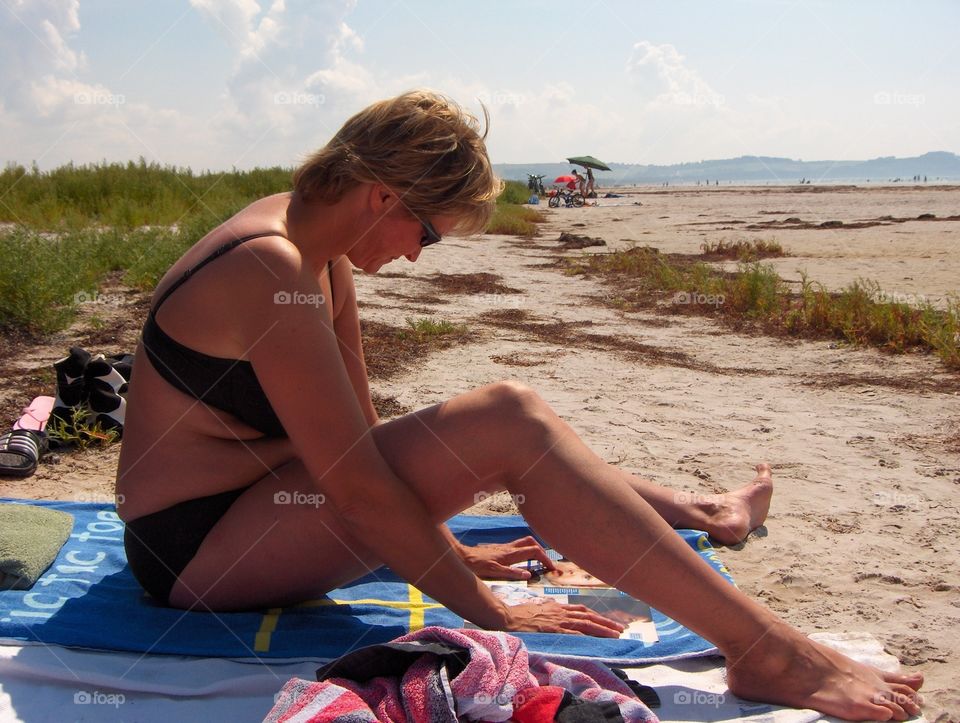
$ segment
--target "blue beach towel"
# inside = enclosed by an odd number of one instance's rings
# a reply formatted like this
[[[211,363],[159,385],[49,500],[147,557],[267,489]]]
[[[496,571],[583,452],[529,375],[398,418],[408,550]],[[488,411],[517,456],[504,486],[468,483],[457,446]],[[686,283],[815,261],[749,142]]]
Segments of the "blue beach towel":
[[[75,528],[54,563],[30,590],[0,591],[0,642],[41,643],[102,650],[217,657],[283,659],[300,658],[333,659],[359,647],[384,642],[426,626],[462,627],[463,620],[384,567],[319,599],[293,607],[241,613],[186,612],[159,605],[142,590],[127,566],[123,546],[123,525],[112,506],[101,504],[5,500],[66,511],[75,517]],[[716,653],[712,644],[655,610],[652,615],[660,640],[654,643],[567,635],[519,633],[531,652],[559,656],[586,656],[617,664],[633,664]],[[448,521],[452,532],[467,544],[509,541],[532,533],[520,516],[459,516]],[[733,582],[702,531],[682,530],[677,532],[722,576]]]

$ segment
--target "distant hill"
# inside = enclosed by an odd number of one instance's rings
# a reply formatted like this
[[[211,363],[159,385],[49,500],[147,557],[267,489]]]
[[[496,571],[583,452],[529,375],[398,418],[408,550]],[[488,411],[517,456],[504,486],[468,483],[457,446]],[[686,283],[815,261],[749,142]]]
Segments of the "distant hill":
[[[888,182],[898,180],[909,183],[914,176],[927,177],[927,182],[960,180],[960,156],[949,152],[938,151],[911,158],[884,157],[863,161],[804,161],[785,158],[753,156],[668,165],[648,165],[608,163],[613,170],[609,172],[594,172],[598,185],[662,184],[667,183],[690,184],[709,180],[711,184],[716,182],[797,183],[804,179],[813,182]],[[567,174],[573,166],[567,163],[532,163],[528,164],[494,164],[495,170],[502,178],[525,181],[528,173],[545,175],[548,183],[558,176]]]

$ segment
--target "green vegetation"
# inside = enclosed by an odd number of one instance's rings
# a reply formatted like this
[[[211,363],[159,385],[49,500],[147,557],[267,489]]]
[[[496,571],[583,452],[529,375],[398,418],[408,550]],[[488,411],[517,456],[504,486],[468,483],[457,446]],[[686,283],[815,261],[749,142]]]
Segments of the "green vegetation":
[[[0,174],[0,221],[16,225],[0,233],[0,253],[7,262],[0,267],[0,333],[15,330],[39,337],[63,328],[73,320],[78,302],[95,296],[107,274],[121,272],[123,283],[149,292],[178,257],[204,234],[257,198],[290,189],[291,169],[276,168],[220,173],[195,173],[188,168],[166,167],[140,159],[138,163],[65,166],[46,172],[9,164]],[[530,237],[536,235],[536,223],[545,220],[540,212],[521,206],[530,195],[523,183],[511,181],[500,198],[488,232]]]
[[[732,241],[722,239],[716,242],[707,242],[701,245],[701,251],[704,256],[748,262],[770,257],[779,257],[787,255],[781,245],[774,240],[747,240],[743,239]]]
[[[78,303],[95,299],[101,282],[110,272],[122,272],[122,280],[127,285],[147,291],[151,290],[173,262],[209,228],[201,217],[197,217],[177,230],[164,227],[129,230],[88,228],[51,234],[18,227],[0,236],[0,256],[13,262],[0,265],[0,331],[18,330],[34,335],[49,334],[68,325],[73,318]]]
[[[0,175],[0,221],[17,224],[0,235],[0,255],[11,261],[0,266],[0,331],[16,330],[37,336],[64,328],[73,319],[78,301],[94,299],[106,274],[121,271],[123,283],[149,292],[172,264],[196,240],[256,198],[289,189],[290,170],[278,168],[226,173],[195,173],[190,170],[149,164],[142,159],[138,163],[77,166],[71,164],[43,173],[18,166],[7,166]]]
[[[936,309],[928,303],[917,305],[887,301],[876,283],[859,280],[837,294],[804,278],[800,294],[792,292],[771,265],[754,262],[740,262],[735,273],[727,273],[687,257],[662,255],[652,247],[635,247],[624,251],[564,260],[569,274],[596,273],[618,289],[612,303],[622,308],[641,308],[666,301],[674,312],[708,315],[729,323],[754,322],[769,333],[809,338],[836,338],[900,353],[911,350],[934,351],[949,369],[960,370],[960,300],[952,299],[945,310]]]
[[[10,222],[42,230],[78,229],[93,225],[128,229],[148,225],[179,225],[187,218],[204,217],[211,228],[256,198],[290,189],[291,170],[277,167],[225,173],[194,173],[191,169],[161,166],[141,159],[137,162],[86,165],[76,166],[69,164],[42,174],[35,166],[29,171],[22,166],[8,165],[0,174],[0,222]]]
[[[426,317],[416,319],[410,318],[406,319],[409,329],[401,331],[397,335],[402,339],[410,339],[420,343],[436,337],[453,336],[461,336],[467,333],[467,327],[462,324],[458,324],[445,320],[436,320]]]
[[[486,233],[519,236],[523,238],[531,238],[539,235],[537,224],[546,221],[545,217],[541,212],[529,207],[514,205],[498,205],[494,215],[489,224]]]
[[[543,213],[532,208],[524,206],[532,193],[525,184],[516,181],[506,181],[503,193],[498,197],[495,212],[487,228],[486,233],[518,236],[524,238],[531,238],[538,235],[538,230],[536,224],[544,222],[546,218]]]
[[[498,205],[521,205],[526,203],[532,194],[532,191],[527,188],[526,184],[516,181],[505,181],[504,190],[497,199]]]
[[[46,430],[51,441],[64,446],[69,446],[81,450],[92,446],[105,447],[120,439],[120,435],[116,429],[104,429],[100,423],[90,423],[90,412],[79,408],[72,409],[72,418],[69,423],[56,418],[52,419]]]

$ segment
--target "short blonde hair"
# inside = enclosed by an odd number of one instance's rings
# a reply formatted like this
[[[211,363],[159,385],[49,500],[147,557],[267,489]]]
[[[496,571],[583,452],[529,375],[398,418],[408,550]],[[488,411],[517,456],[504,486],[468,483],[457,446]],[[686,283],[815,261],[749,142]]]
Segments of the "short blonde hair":
[[[361,183],[381,183],[399,194],[406,207],[418,216],[448,215],[457,219],[453,232],[461,234],[481,233],[487,226],[504,183],[494,174],[484,143],[489,125],[489,113],[483,107],[485,127],[481,135],[479,121],[449,98],[428,90],[413,90],[393,98],[376,102],[350,118],[326,145],[308,157],[293,175],[294,193],[305,201],[336,202],[348,190]]]

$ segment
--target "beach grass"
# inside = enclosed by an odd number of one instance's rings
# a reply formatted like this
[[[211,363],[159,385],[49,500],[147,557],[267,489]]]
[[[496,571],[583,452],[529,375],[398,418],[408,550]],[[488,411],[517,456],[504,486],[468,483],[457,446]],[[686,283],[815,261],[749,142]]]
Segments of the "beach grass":
[[[518,181],[505,181],[503,190],[497,199],[498,205],[520,205],[525,204],[533,193],[525,184]]]
[[[158,227],[131,229],[89,227],[50,234],[23,227],[16,227],[0,236],[0,255],[17,262],[0,265],[0,331],[14,331],[40,337],[63,328],[71,322],[80,303],[96,301],[103,280],[113,272],[121,272],[122,284],[150,292],[173,262],[204,233],[206,225],[201,217],[196,218],[177,229]]]
[[[490,234],[512,235],[524,238],[532,238],[538,235],[537,224],[545,222],[547,217],[541,212],[525,205],[532,192],[522,183],[515,181],[507,181],[501,194],[498,198],[494,214],[486,230]]]
[[[38,338],[67,327],[75,317],[78,304],[96,297],[107,274],[120,271],[123,284],[150,292],[169,267],[197,240],[255,199],[290,189],[291,169],[273,168],[221,173],[195,173],[190,169],[147,163],[142,157],[138,162],[63,166],[46,172],[9,164],[0,174],[0,221],[15,224],[0,233],[0,255],[13,262],[0,265],[0,332],[25,334]],[[536,224],[545,220],[541,213],[522,206],[530,195],[524,184],[508,181],[487,232],[530,237],[536,235]]]
[[[701,245],[701,251],[704,256],[722,259],[736,260],[748,262],[758,260],[762,258],[781,257],[787,255],[780,243],[774,240],[756,239],[749,240],[745,239],[731,240],[722,239],[715,242],[706,242]]]
[[[489,234],[513,235],[523,238],[533,238],[539,234],[537,224],[543,223],[546,219],[543,213],[534,209],[525,206],[498,204],[486,231]]]
[[[456,336],[461,336],[467,333],[467,327],[462,324],[458,324],[445,320],[437,320],[427,317],[420,318],[406,318],[408,328],[399,332],[398,336],[403,339],[408,338],[421,342],[437,337]]]
[[[623,251],[564,260],[568,274],[597,274],[617,290],[609,302],[621,309],[664,308],[676,313],[690,313],[708,316],[737,325],[749,321],[767,333],[814,339],[833,338],[897,353],[920,351],[936,353],[947,368],[960,371],[960,301],[952,298],[945,309],[938,309],[927,303],[915,305],[888,300],[876,282],[860,279],[838,292],[832,292],[804,276],[799,293],[790,289],[771,265],[753,261],[741,261],[735,272],[725,272],[688,256],[662,254],[653,247],[634,247]]]
[[[141,157],[138,162],[80,165],[68,164],[46,172],[9,164],[0,174],[0,220],[42,230],[78,229],[94,225],[128,229],[148,225],[174,225],[190,217],[207,216],[212,227],[257,198],[290,189],[292,170],[279,167],[217,173],[209,172],[194,173],[191,169],[148,163]]]

